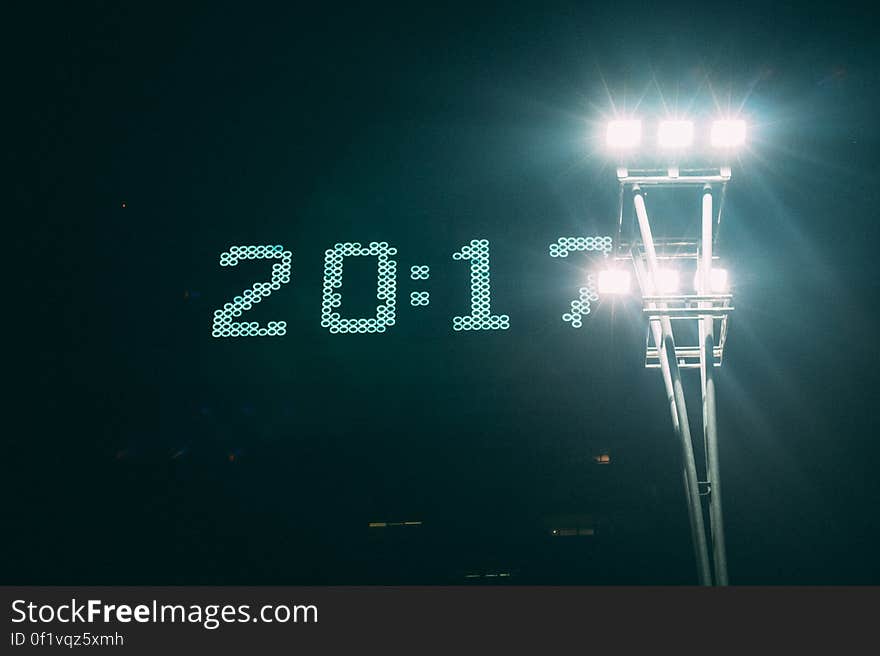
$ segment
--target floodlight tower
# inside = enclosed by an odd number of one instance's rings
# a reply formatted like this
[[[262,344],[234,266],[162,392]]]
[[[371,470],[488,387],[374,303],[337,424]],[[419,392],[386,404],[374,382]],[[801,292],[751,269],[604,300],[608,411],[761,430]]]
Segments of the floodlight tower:
[[[745,141],[745,122],[741,120],[715,120],[704,136],[710,147],[694,158],[700,168],[681,168],[694,151],[695,123],[685,120],[661,121],[656,124],[656,149],[642,149],[642,121],[630,119],[609,122],[606,134],[607,146],[616,153],[619,190],[618,229],[614,252],[615,266],[599,273],[599,294],[623,293],[628,290],[629,270],[621,264],[632,262],[641,293],[644,313],[650,329],[646,345],[645,366],[661,369],[674,429],[681,448],[684,485],[700,584],[728,585],[722,509],[714,373],[714,368],[721,366],[727,335],[729,314],[734,310],[725,268],[714,267],[716,242],[726,188],[731,176],[730,161],[733,151]],[[691,189],[697,192],[701,201],[700,235],[655,239],[645,200],[647,189],[660,195],[671,189]],[[700,369],[705,465],[703,480],[698,474],[682,381],[681,369]],[[625,210],[631,198],[638,235],[626,242],[622,240]],[[680,290],[681,273],[690,267],[694,273],[692,294]],[[707,540],[702,499],[709,499],[709,535]],[[691,344],[681,339],[689,327]]]

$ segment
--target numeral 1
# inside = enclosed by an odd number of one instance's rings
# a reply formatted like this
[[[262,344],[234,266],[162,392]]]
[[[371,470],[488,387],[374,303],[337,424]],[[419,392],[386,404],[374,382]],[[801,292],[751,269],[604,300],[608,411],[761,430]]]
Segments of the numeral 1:
[[[453,317],[453,327],[454,331],[469,330],[509,330],[509,315],[491,315],[491,304],[489,243],[486,239],[479,240],[475,239],[453,254],[453,260],[468,260],[471,264],[471,315]]]

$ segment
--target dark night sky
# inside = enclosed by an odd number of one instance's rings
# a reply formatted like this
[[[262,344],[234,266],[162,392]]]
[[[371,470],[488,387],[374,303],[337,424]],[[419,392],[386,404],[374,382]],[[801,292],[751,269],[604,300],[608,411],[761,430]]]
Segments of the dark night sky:
[[[747,584],[880,583],[876,418],[878,188],[871,176],[880,144],[878,51],[869,13],[837,3],[715,7],[631,2],[591,8],[582,3],[499,6],[276,8],[215,2],[176,10],[70,2],[11,17],[7,103],[13,112],[8,160],[16,174],[8,188],[14,257],[10,275],[16,331],[7,341],[14,390],[7,397],[4,583],[461,583],[466,572],[510,571],[520,583],[693,583],[695,576],[676,449],[658,373],[641,368],[644,333],[635,302],[601,303],[578,331],[559,320],[590,260],[552,260],[546,246],[559,237],[613,233],[617,187],[612,167],[589,142],[595,126],[620,106],[651,114],[742,106],[752,128],[750,148],[734,171],[725,211],[722,251],[737,287],[731,342],[718,378],[722,466],[731,582]],[[399,247],[398,323],[384,335],[331,335],[319,326],[323,251],[336,242],[376,240]],[[266,273],[265,262],[218,267],[218,254],[233,244],[277,244],[294,251],[293,280],[253,311],[253,321],[288,320],[285,338],[216,340],[210,337],[212,311]],[[494,311],[511,315],[511,330],[484,334],[453,334],[449,318],[466,310],[468,270],[450,254],[475,237],[490,239]],[[593,516],[597,535],[569,541],[547,538],[554,515]],[[372,273],[356,261],[345,268],[352,313],[368,305]],[[421,520],[422,527],[378,534],[368,521]],[[407,302],[413,288],[431,291],[431,306],[414,310]],[[430,264],[431,279],[413,283],[407,275],[411,264]],[[614,459],[606,468],[591,463],[602,448]]]

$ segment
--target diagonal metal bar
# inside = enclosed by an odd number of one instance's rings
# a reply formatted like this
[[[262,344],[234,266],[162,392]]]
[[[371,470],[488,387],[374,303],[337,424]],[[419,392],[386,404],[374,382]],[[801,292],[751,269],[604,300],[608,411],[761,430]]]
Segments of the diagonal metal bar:
[[[666,356],[666,347],[662,337],[662,330],[660,320],[657,316],[649,320],[649,325],[657,352],[671,415],[674,433],[681,443],[681,430],[669,362]],[[644,294],[650,284],[647,272],[641,255],[636,248],[632,247],[631,254],[638,282]],[[682,467],[682,475],[687,504],[689,509],[694,505],[699,503],[699,490],[691,487],[686,469],[683,462]],[[688,513],[693,545],[695,552],[695,562],[699,563],[701,559],[701,553],[697,537],[701,529],[695,524],[694,512]],[[657,302],[648,302],[649,307],[656,308]]]
[[[677,417],[678,428],[676,432],[681,446],[686,493],[699,578],[701,585],[711,585],[712,581],[702,508],[699,497],[695,458],[680,373],[675,355],[675,347],[672,332],[671,322],[668,316],[660,316],[658,321],[660,325],[660,335],[653,335],[659,352],[662,344],[661,362],[665,361],[668,371],[674,405],[671,403]],[[656,289],[654,282],[657,278],[659,269],[655,247],[642,191],[638,185],[633,185],[634,203],[648,268],[646,281],[649,288],[641,291],[653,294]],[[658,307],[664,307],[661,302]]]
[[[705,317],[699,320],[700,354],[700,365],[703,409],[703,421],[707,476],[710,486],[709,513],[714,571],[716,584],[724,586],[728,584],[728,580],[721,496],[721,483],[717,428],[714,376],[714,326],[712,317]],[[703,189],[702,204],[701,255],[698,272],[698,294],[705,295],[711,293],[711,271],[713,251],[713,199],[711,186],[707,184]],[[711,307],[711,302],[700,302],[700,308]]]

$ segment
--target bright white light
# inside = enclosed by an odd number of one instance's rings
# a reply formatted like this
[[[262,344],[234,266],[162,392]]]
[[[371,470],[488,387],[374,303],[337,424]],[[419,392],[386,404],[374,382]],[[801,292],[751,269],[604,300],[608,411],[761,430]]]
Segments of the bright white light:
[[[744,120],[719,120],[712,123],[711,134],[711,142],[713,147],[728,148],[732,148],[744,144],[746,133],[746,125]]]
[[[666,148],[685,148],[691,145],[693,141],[694,131],[693,123],[690,121],[664,121],[660,123],[658,131],[658,142],[661,147]]]
[[[678,270],[666,268],[662,268],[658,270],[657,277],[657,291],[661,294],[673,294],[679,291],[680,283]]]
[[[641,138],[641,121],[637,120],[616,120],[608,123],[607,127],[606,140],[608,147],[615,149],[627,149],[636,147],[640,144]]]
[[[628,294],[630,290],[630,274],[627,270],[619,269],[607,269],[599,272],[598,277],[598,289],[599,293],[604,295],[611,294]]]
[[[710,275],[710,288],[715,292],[725,292],[729,290],[729,282],[728,271],[725,269],[715,269],[713,268]]]
[[[712,268],[710,276],[710,291],[714,293],[724,293],[729,291],[729,281],[728,272],[726,269],[718,268]],[[698,270],[694,280],[694,288],[699,291],[700,285],[699,272]]]

